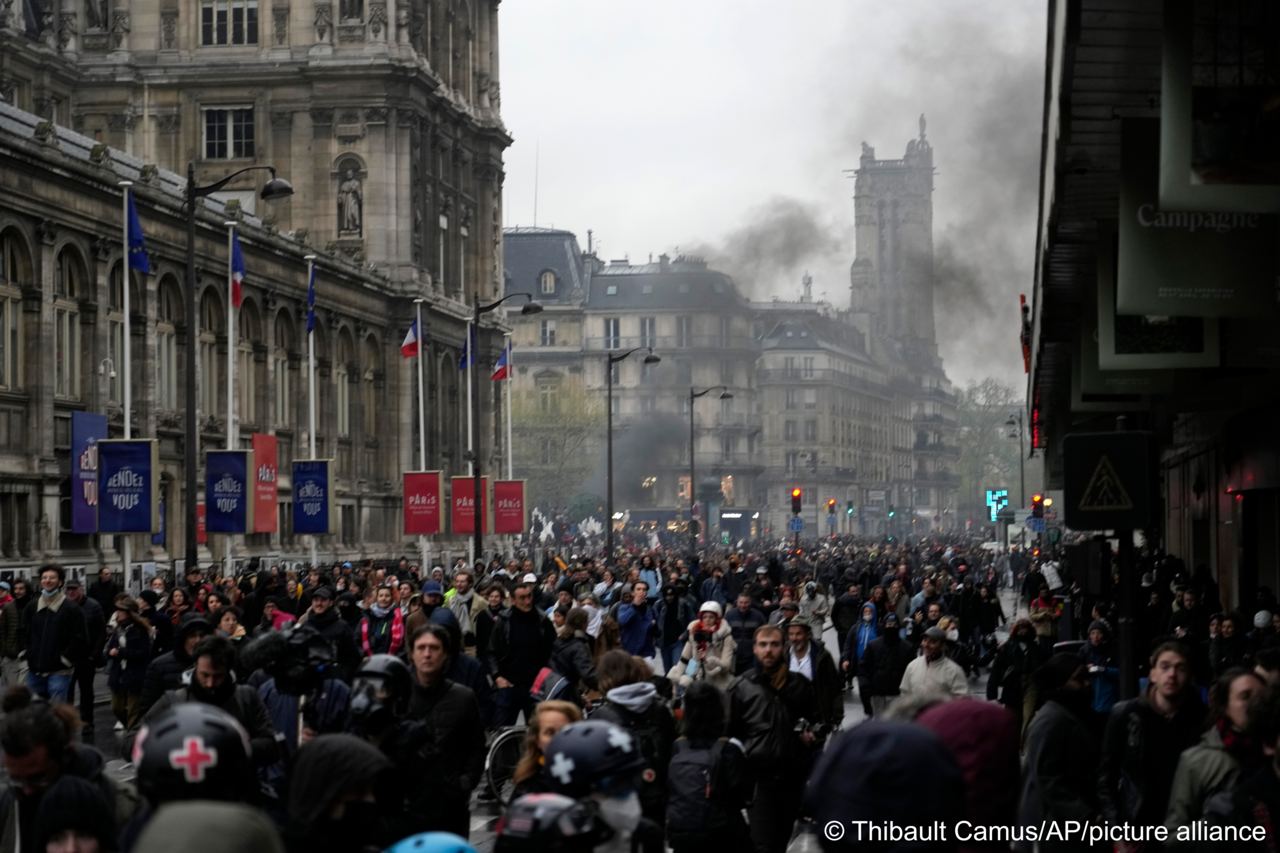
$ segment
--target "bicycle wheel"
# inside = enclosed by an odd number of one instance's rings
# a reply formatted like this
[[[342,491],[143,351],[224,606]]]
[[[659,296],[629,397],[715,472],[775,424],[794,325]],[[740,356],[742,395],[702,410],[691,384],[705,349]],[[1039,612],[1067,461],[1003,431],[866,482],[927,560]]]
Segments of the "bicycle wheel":
[[[495,737],[489,747],[486,759],[485,778],[488,789],[495,799],[504,806],[510,802],[514,788],[513,774],[522,752],[525,733],[525,727],[518,726],[505,729]]]

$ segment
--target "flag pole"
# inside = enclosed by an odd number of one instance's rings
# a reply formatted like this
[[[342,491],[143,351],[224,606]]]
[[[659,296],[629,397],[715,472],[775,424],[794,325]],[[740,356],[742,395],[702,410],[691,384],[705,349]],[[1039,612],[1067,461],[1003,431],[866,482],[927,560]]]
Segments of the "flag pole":
[[[513,352],[513,338],[509,331],[506,336],[506,352],[505,399],[504,404],[506,425],[507,480],[513,480],[513,461],[514,449],[512,439],[512,386],[514,375]],[[515,558],[517,535],[512,535],[510,542],[510,557]]]
[[[416,367],[418,420],[419,471],[427,471],[426,456],[425,422],[423,343],[425,335],[422,323],[422,305],[425,298],[419,297],[414,299],[415,309],[415,327],[417,334],[417,363]],[[430,577],[429,555],[426,535],[418,536],[421,565],[421,573],[423,577]]]
[[[235,307],[233,303],[234,283],[234,248],[236,221],[226,221],[228,257],[227,266],[227,335],[226,342],[227,350],[226,367],[227,371],[226,392],[226,450],[235,450],[235,425],[234,374],[236,347],[235,326]],[[233,534],[227,534],[225,550],[223,577],[232,577]]]
[[[467,412],[467,447],[469,462],[469,476],[474,478],[476,469],[475,462],[475,451],[473,441],[473,419],[472,372],[474,366],[475,356],[473,349],[473,335],[475,331],[471,321],[467,322],[466,334],[467,372],[466,376],[467,396],[466,408]],[[468,537],[468,567],[473,567],[476,557],[474,549],[474,537]],[[475,507],[472,523],[480,524],[480,507]]]
[[[122,193],[122,299],[123,324],[122,369],[120,374],[123,390],[123,437],[128,440],[132,438],[131,419],[132,390],[131,383],[131,333],[129,217],[128,213],[132,181],[121,181]],[[121,534],[120,539],[120,549],[123,569],[122,588],[127,588],[131,581],[131,542],[128,534]]]
[[[315,459],[316,453],[315,420],[316,413],[315,388],[313,329],[309,328],[307,332],[308,372],[308,428],[309,458]],[[310,559],[310,567],[317,568],[317,536],[313,533],[309,537]],[[309,288],[313,287],[314,264],[317,256],[313,254],[305,256],[308,265],[307,269],[308,283]],[[314,313],[314,305],[309,305],[309,311]]]

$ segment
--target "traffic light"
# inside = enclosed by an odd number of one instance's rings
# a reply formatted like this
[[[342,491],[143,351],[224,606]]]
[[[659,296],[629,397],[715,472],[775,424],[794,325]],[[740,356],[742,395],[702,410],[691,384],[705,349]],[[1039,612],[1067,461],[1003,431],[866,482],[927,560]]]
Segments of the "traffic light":
[[[854,503],[852,500],[847,501],[846,514],[849,516],[853,516],[855,512]]]
[[[802,511],[802,489],[798,487],[794,487],[791,491],[791,506],[793,515],[799,515]]]
[[[1032,517],[1039,518],[1044,518],[1045,501],[1044,496],[1038,492],[1032,495]]]
[[[827,511],[829,515],[834,515],[836,507],[836,501],[833,497],[827,500]]]

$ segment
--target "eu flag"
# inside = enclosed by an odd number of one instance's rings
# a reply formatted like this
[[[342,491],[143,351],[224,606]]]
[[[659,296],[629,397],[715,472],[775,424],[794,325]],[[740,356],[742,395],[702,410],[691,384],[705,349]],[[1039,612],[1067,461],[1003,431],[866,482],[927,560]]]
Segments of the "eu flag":
[[[143,274],[150,274],[151,270],[148,256],[145,245],[145,240],[135,206],[133,196],[126,188],[127,198],[127,221],[129,267]]]

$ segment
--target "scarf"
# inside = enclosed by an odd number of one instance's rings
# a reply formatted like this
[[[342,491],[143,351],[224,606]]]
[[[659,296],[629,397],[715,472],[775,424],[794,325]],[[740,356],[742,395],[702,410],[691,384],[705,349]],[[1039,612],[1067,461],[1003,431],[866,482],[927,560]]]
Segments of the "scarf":
[[[1243,772],[1255,767],[1260,763],[1263,756],[1260,742],[1253,736],[1235,729],[1228,718],[1224,716],[1215,722],[1215,727],[1222,741],[1225,751],[1240,764]]]
[[[453,613],[458,622],[462,635],[474,634],[474,628],[471,610],[474,594],[473,589],[464,594],[455,593],[449,602],[448,607]]]
[[[370,609],[373,615],[379,619],[384,620],[388,613],[393,614],[389,624],[391,638],[389,647],[386,653],[395,655],[399,652],[404,640],[404,617],[398,608],[385,609],[374,604]],[[361,640],[363,650],[366,656],[373,655],[369,632],[369,624],[370,620],[366,617],[361,624]],[[377,631],[378,635],[385,635],[388,625],[386,621],[380,621]]]

